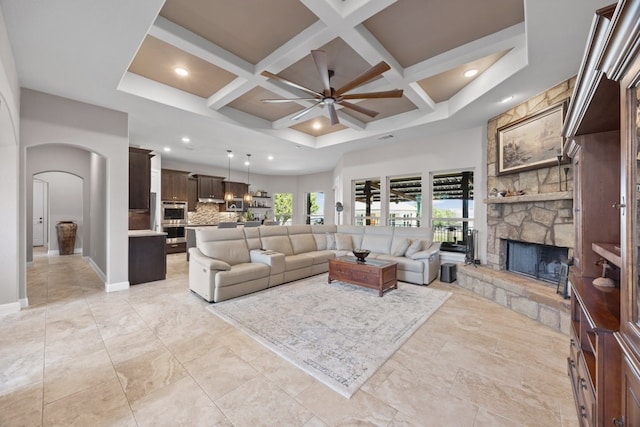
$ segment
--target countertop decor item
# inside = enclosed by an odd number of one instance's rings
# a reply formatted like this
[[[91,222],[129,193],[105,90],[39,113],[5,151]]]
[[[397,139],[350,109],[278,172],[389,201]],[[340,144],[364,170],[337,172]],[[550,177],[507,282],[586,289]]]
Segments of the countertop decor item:
[[[365,262],[365,258],[370,254],[370,251],[365,249],[353,249],[352,254],[357,258],[359,262]]]

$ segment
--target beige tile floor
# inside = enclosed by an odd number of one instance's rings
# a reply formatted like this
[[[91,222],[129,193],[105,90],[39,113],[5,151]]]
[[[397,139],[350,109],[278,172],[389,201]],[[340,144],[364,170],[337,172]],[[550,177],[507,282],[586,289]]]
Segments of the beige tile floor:
[[[374,376],[350,400],[340,396],[205,310],[207,304],[187,289],[188,267],[183,254],[169,255],[167,280],[134,286],[126,291],[107,293],[88,263],[78,255],[49,257],[36,250],[33,267],[28,268],[28,293],[30,308],[0,318],[0,426],[178,426],[476,426],[577,426],[578,421],[565,368],[569,338],[453,285],[436,282],[430,286],[451,290],[454,294]]]

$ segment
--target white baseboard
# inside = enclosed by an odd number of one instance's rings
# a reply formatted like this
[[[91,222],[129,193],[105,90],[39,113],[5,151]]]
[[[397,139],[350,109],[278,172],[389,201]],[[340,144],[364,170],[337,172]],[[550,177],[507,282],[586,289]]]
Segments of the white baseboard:
[[[108,284],[110,283],[105,283],[105,291],[108,292],[113,292],[118,291],[125,290],[129,289],[130,285],[129,281],[125,281],[125,282],[114,283]]]
[[[13,313],[18,312],[21,310],[21,305],[19,301],[0,305],[0,315],[4,315]]]
[[[94,261],[91,257],[84,257],[85,261],[87,261],[92,268],[99,277],[105,284],[106,286],[106,276],[104,273]]]
[[[26,296],[25,298],[21,298],[19,301],[21,308],[24,308],[29,306],[28,298]]]

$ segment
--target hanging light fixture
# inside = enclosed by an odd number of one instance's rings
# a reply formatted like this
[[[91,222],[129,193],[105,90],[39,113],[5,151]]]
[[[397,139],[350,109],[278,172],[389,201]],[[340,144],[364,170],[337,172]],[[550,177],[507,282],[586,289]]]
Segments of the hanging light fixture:
[[[251,154],[247,154],[247,160],[245,163],[247,166],[247,192],[244,194],[243,199],[245,203],[250,204],[252,201],[252,195],[250,191],[250,160]]]
[[[224,196],[224,200],[228,202],[230,202],[234,200],[234,195],[230,187],[230,163],[231,159],[233,156],[233,154],[231,150],[227,150],[228,162],[228,175],[226,183],[226,187]]]

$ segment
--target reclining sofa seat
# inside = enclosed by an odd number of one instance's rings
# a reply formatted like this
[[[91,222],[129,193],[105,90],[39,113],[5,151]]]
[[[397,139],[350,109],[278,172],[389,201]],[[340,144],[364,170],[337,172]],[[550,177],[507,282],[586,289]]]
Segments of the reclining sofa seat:
[[[269,279],[271,272],[271,266],[261,262],[253,262],[243,228],[229,229],[221,229],[213,228],[196,230],[196,248],[190,248],[189,275],[189,284],[191,289],[209,302],[217,302],[265,289],[269,286]]]

